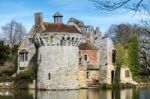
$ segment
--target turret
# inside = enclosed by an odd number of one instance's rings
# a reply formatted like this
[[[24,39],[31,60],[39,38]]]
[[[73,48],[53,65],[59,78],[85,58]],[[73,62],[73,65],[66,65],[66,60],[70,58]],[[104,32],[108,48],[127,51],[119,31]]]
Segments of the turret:
[[[62,21],[63,15],[59,12],[57,12],[53,15],[54,19],[54,23],[62,23]]]

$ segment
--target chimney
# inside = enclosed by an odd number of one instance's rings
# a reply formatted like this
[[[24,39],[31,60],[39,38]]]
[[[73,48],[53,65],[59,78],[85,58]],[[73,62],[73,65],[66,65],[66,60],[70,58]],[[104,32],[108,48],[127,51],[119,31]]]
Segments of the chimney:
[[[35,25],[36,27],[40,27],[42,25],[43,21],[43,13],[39,12],[38,12],[34,14],[35,16]]]
[[[100,33],[100,31],[99,27],[96,27],[96,33]]]

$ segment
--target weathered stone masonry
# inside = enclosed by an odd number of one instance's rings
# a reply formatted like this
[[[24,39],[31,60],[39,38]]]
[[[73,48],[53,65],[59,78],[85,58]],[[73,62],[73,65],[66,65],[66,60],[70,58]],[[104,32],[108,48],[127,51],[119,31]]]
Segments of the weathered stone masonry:
[[[40,89],[78,89],[79,87],[78,78],[79,62],[79,58],[78,52],[79,54],[79,48],[78,48],[80,41],[81,43],[82,38],[81,34],[73,33],[47,33],[41,34],[43,33],[38,33],[35,35],[35,39],[36,43],[39,47],[39,51],[38,56],[39,54],[38,63],[39,63],[38,70],[38,77],[37,82],[39,90]]]

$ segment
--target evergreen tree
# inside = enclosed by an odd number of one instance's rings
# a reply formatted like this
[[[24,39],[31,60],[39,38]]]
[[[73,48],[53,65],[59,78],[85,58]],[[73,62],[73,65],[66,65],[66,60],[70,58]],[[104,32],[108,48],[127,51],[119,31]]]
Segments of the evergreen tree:
[[[0,64],[2,64],[7,61],[8,61],[10,53],[10,49],[8,45],[5,45],[3,41],[0,41]]]
[[[133,75],[134,76],[138,76],[141,71],[141,69],[139,65],[139,54],[140,50],[139,45],[139,41],[137,37],[133,37],[133,39],[132,37],[129,43],[128,52],[128,64]]]

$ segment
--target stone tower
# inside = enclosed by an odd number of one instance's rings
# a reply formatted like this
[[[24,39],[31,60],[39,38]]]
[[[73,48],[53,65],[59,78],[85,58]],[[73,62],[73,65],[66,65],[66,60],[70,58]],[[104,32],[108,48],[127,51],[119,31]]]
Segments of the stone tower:
[[[35,32],[34,39],[35,44],[38,48],[38,64],[37,81],[37,85],[38,89],[60,90],[63,89],[78,89],[79,87],[78,75],[79,67],[79,49],[78,47],[80,43],[82,40],[82,35],[81,33],[75,26],[71,25],[67,25],[62,23],[62,19],[63,15],[58,12],[57,11],[54,15],[54,23],[42,22],[34,22],[37,23],[41,23],[38,25],[43,25],[38,27],[42,27],[44,28],[40,31],[36,33]],[[42,21],[41,16],[39,21]],[[35,26],[39,26],[37,25],[35,24]],[[34,17],[37,18],[37,16]]]

